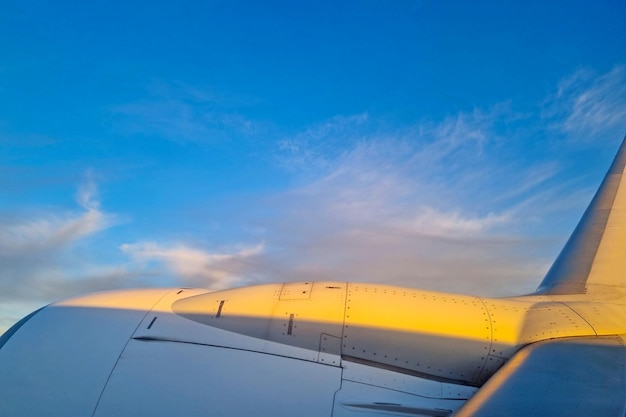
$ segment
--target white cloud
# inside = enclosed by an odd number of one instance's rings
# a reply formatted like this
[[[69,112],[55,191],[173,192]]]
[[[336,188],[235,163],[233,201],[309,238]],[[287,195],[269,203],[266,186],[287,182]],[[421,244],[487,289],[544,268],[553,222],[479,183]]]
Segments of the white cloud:
[[[49,216],[2,224],[0,231],[0,249],[6,253],[23,253],[35,251],[55,250],[108,227],[112,222],[112,217],[97,210],[90,210],[82,214],[63,217]]]
[[[79,186],[76,199],[84,210],[80,212],[60,213],[56,210],[25,218],[17,217],[3,218],[0,222],[0,302],[4,303],[19,300],[27,300],[39,302],[50,302],[57,298],[75,294],[81,289],[103,289],[107,278],[112,278],[111,269],[86,264],[76,253],[76,246],[87,238],[96,234],[112,226],[116,222],[116,217],[101,210],[96,186],[91,175],[88,171],[85,181]],[[113,286],[120,285],[119,281],[108,281]]]
[[[69,213],[62,215],[53,213],[43,214],[37,217],[27,218],[13,218],[0,224],[0,251],[7,253],[31,254],[35,252],[48,251],[56,251],[81,239],[111,226],[115,221],[115,216],[100,211],[100,204],[97,187],[93,180],[91,171],[89,171],[84,182],[79,186],[76,196],[77,202],[85,211],[81,213]]]
[[[479,235],[488,231],[495,225],[506,223],[510,219],[510,214],[503,214],[497,215],[490,213],[483,217],[469,217],[458,212],[444,213],[429,207],[424,207],[416,217],[407,219],[398,224],[399,228],[416,233],[440,237],[461,238],[473,235]]]
[[[339,115],[314,125],[292,136],[283,138],[278,141],[278,162],[283,168],[318,175],[332,165],[334,160],[342,155],[345,150],[357,145],[362,135],[364,135],[363,129],[367,129],[369,118],[367,113],[348,116]]]
[[[303,173],[304,185],[287,193],[284,197],[307,201],[302,208],[315,207],[315,211],[327,213],[331,217],[342,218],[351,223],[366,221],[381,222],[399,218],[416,220],[416,213],[431,216],[435,213],[453,213],[459,211],[454,205],[463,203],[464,195],[468,193],[468,182],[477,187],[477,175],[482,175],[487,181],[490,166],[494,162],[486,157],[485,147],[499,139],[493,131],[493,122],[503,111],[498,108],[490,112],[476,111],[447,118],[440,123],[426,122],[393,131],[380,132],[377,126],[367,126],[367,118],[360,116],[336,118],[311,128],[307,132],[313,131],[316,141],[299,141],[296,158],[302,155],[322,155],[318,158],[311,157],[299,168]],[[360,126],[352,136],[342,130],[346,123],[351,120]],[[337,152],[327,152],[328,143],[342,144]],[[455,222],[465,230],[469,230],[469,223],[463,223],[460,216],[456,215]],[[338,141],[334,136],[337,131],[341,132],[342,139]],[[504,218],[493,213],[490,218]]]
[[[558,162],[585,144],[574,141],[561,143],[557,150],[546,137],[551,131],[537,114],[516,114],[511,102],[485,110],[478,109],[446,118],[440,122],[424,121],[392,130],[384,128],[370,117],[348,117],[334,118],[308,129],[301,135],[281,142],[285,166],[301,170],[301,185],[269,200],[272,219],[263,219],[269,247],[280,247],[281,260],[268,250],[266,269],[279,272],[280,279],[330,279],[379,282],[398,285],[499,296],[530,292],[538,285],[584,207],[591,186],[579,171],[564,178],[564,164]],[[550,122],[574,130],[572,114],[586,108],[599,108],[592,120],[617,127],[619,111],[609,116],[609,103],[619,103],[623,88],[621,67],[591,82],[576,78],[560,85],[560,98],[552,97],[554,109],[563,112],[550,115]],[[572,91],[588,93],[575,107]],[[580,125],[579,130],[590,129],[589,125]]]
[[[626,132],[626,68],[622,66],[617,66],[605,74],[597,75],[592,71],[587,69],[581,69],[563,80],[559,85],[556,93],[547,99],[544,116],[555,119],[555,125],[564,132],[577,139],[586,140],[593,140],[604,134],[613,135],[617,134],[622,135]]]
[[[260,244],[255,246],[241,248],[231,253],[212,253],[182,244],[170,246],[149,242],[141,242],[130,244],[124,244],[119,248],[135,261],[141,263],[156,261],[164,264],[171,273],[175,274],[178,285],[195,286],[214,289],[221,289],[239,285],[251,279],[245,274],[250,268],[247,262],[262,253],[264,245]]]
[[[85,180],[81,183],[79,187],[76,195],[77,203],[86,210],[91,211],[96,211],[100,208],[100,204],[97,186],[93,178],[93,171],[88,169]]]
[[[421,136],[430,141],[429,145],[424,148],[421,153],[426,159],[439,161],[450,156],[463,147],[472,146],[475,152],[480,153],[483,147],[487,141],[495,139],[495,133],[492,127],[495,118],[500,115],[495,109],[490,112],[484,112],[476,109],[471,113],[460,113],[455,116],[447,118],[440,123],[433,124],[431,123],[418,125],[418,129],[414,129]]]
[[[284,152],[297,158],[306,155],[306,162],[299,165],[303,180],[301,185],[269,200],[272,219],[264,219],[268,245],[278,249],[265,253],[263,268],[277,272],[276,279],[338,280],[363,281],[487,295],[502,295],[529,292],[536,287],[547,267],[545,260],[539,255],[539,262],[532,258],[554,242],[538,242],[521,238],[518,215],[523,214],[517,206],[532,196],[537,187],[553,176],[556,170],[553,165],[528,166],[519,172],[504,165],[497,153],[501,140],[494,125],[511,114],[505,105],[486,111],[477,110],[447,118],[439,123],[428,121],[395,130],[381,130],[364,118],[355,118],[356,127],[353,136],[342,128],[349,117],[334,119],[307,130],[306,136],[316,140],[298,140],[296,148]],[[485,190],[492,189],[495,181],[506,191],[490,196]],[[337,152],[326,152],[327,145],[341,143]]]

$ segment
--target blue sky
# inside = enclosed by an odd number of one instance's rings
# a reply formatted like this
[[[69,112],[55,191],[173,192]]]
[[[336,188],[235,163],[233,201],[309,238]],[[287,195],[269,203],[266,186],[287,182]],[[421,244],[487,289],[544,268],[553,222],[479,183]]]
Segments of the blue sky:
[[[7,1],[0,6],[0,332],[39,305],[90,291],[141,286],[193,286],[217,288],[276,281],[322,280],[363,281],[494,296],[533,291],[583,212],[626,132],[626,3],[622,1],[585,2],[569,1],[541,2],[460,1],[258,2],[143,2]]]

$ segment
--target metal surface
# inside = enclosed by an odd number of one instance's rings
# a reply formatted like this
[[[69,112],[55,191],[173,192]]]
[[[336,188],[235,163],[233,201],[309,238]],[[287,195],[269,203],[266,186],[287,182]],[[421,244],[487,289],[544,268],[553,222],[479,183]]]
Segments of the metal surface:
[[[626,286],[626,276],[622,273],[626,268],[626,196],[626,192],[623,175],[626,164],[626,137],[601,185],[570,238],[545,277],[538,289],[537,294],[578,294],[590,291],[607,291],[603,286]]]
[[[454,416],[459,417],[560,416],[581,417],[595,416],[610,417],[623,417],[626,412],[626,352],[624,336],[597,338],[570,338],[536,343],[523,349],[510,361],[463,406]]]
[[[105,294],[98,294],[49,306],[41,310],[20,328],[0,350],[0,416],[89,416],[93,413],[100,395],[129,338],[149,310],[168,290],[144,290]]]
[[[278,416],[329,416],[333,406],[333,396],[340,386],[341,369],[305,361],[247,351],[186,343],[157,341],[131,340],[125,350],[122,358],[112,374],[94,417],[145,416]]]

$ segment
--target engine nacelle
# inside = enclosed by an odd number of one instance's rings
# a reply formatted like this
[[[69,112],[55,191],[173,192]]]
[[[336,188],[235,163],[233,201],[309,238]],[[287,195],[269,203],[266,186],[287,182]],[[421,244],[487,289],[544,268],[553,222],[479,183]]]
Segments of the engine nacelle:
[[[258,415],[346,416],[365,411],[403,415],[447,415],[459,408],[504,361],[505,352],[494,351],[493,332],[488,309],[481,298],[366,284],[327,282],[304,282],[266,285],[214,292],[186,289],[164,290],[131,290],[95,294],[54,304],[43,309],[8,333],[0,350],[0,414],[25,416],[54,415]]]

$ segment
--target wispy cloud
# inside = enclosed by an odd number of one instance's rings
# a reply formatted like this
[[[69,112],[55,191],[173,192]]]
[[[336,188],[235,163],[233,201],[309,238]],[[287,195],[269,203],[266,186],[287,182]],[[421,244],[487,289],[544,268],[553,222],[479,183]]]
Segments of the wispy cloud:
[[[339,115],[330,119],[314,125],[294,135],[278,140],[278,162],[282,167],[290,170],[311,171],[316,175],[328,168],[335,158],[340,157],[343,152],[356,144],[369,127],[368,123],[369,119],[367,113],[348,116]]]
[[[622,65],[615,67],[607,73],[598,75],[588,69],[580,69],[570,76],[561,81],[556,92],[547,99],[544,115],[550,118],[554,118],[554,125],[566,133],[580,140],[592,140],[605,134],[623,134],[626,130],[626,68]]]
[[[489,230],[495,225],[506,223],[510,219],[510,214],[505,213],[497,215],[490,213],[482,217],[469,217],[458,212],[444,213],[429,207],[423,207],[420,211],[414,218],[410,218],[398,224],[398,228],[421,234],[442,237],[459,238],[484,233]]]
[[[253,273],[249,264],[250,260],[262,253],[264,245],[260,244],[255,246],[241,248],[231,253],[211,253],[201,249],[195,248],[182,244],[169,246],[150,242],[141,242],[130,244],[124,244],[119,248],[128,255],[143,268],[147,267],[146,263],[155,262],[164,264],[170,273],[174,275],[178,285],[194,286],[213,289],[221,289],[241,285],[250,281]]]
[[[505,105],[451,116],[439,122],[427,121],[393,130],[381,128],[376,122],[360,116],[334,118],[311,128],[291,142],[298,145],[285,151],[300,163],[292,165],[303,172],[303,184],[269,200],[274,219],[265,219],[268,245],[279,249],[266,253],[264,267],[277,272],[280,279],[322,279],[379,282],[405,286],[495,295],[533,291],[547,265],[543,261],[535,262],[530,255],[534,247],[545,247],[547,243],[524,240],[516,233],[519,213],[515,206],[555,172],[547,166],[522,175],[510,175],[504,190],[522,188],[497,202],[497,196],[485,197],[484,189],[503,181],[496,173],[505,168],[497,155],[501,140],[495,125],[511,115]],[[324,149],[334,143],[343,143],[335,153]],[[355,127],[352,131],[344,129],[345,125]]]
[[[28,219],[15,221],[4,224],[0,233],[0,249],[6,253],[17,253],[26,254],[32,251],[41,251],[57,249],[105,228],[112,223],[108,216],[97,210],[91,210],[78,215],[70,215],[65,217],[47,216],[43,218]]]
[[[563,225],[573,227],[562,218],[578,217],[587,199],[588,183],[581,192],[580,177],[561,178],[563,168],[557,161],[569,152],[576,141],[563,142],[557,152],[545,138],[556,123],[571,134],[618,125],[624,86],[623,69],[619,67],[607,74],[580,83],[582,75],[560,85],[559,97],[550,98],[554,110],[560,109],[561,113],[551,115],[551,127],[546,127],[539,105],[536,114],[517,114],[511,102],[458,114],[439,121],[422,121],[413,125],[390,129],[364,115],[336,117],[305,130],[302,134],[279,144],[285,158],[293,157],[295,166],[303,172],[302,185],[278,196],[270,203],[275,213],[267,244],[282,245],[285,257],[271,268],[287,278],[364,280],[416,287],[494,295],[530,292],[540,281],[569,230],[558,229]],[[590,122],[573,122],[584,108],[595,109]],[[528,145],[529,136],[547,143]],[[528,157],[521,161],[517,156],[521,151]],[[339,144],[334,151],[328,152],[329,145]],[[519,126],[519,132],[511,133],[512,126]],[[613,105],[619,110],[608,112]],[[576,101],[575,94],[585,98]]]
[[[411,135],[423,138],[428,144],[420,153],[425,159],[439,161],[444,158],[448,158],[463,148],[472,147],[475,153],[479,154],[486,143],[495,139],[494,123],[498,117],[504,115],[497,105],[494,109],[485,112],[475,108],[471,113],[460,113],[454,116],[450,116],[438,123],[421,123],[412,128]]]
[[[81,213],[68,213],[64,215],[54,214],[43,214],[39,217],[29,218],[15,218],[4,220],[0,232],[0,252],[7,254],[19,254],[25,257],[35,252],[56,251],[81,239],[113,225],[116,220],[115,216],[105,213],[100,210],[97,187],[92,178],[92,173],[88,172],[85,181],[80,185],[76,196],[77,202],[85,211]]]
[[[32,309],[56,300],[90,292],[120,288],[154,286],[188,286],[212,288],[222,288],[245,284],[265,279],[255,272],[254,261],[264,251],[264,245],[244,246],[240,245],[229,251],[212,252],[185,244],[162,244],[143,242],[122,245],[117,249],[121,255],[106,261],[100,256],[113,248],[101,247],[97,250],[89,249],[88,239],[96,237],[119,221],[119,217],[103,210],[94,172],[89,169],[75,192],[75,200],[80,209],[68,212],[47,208],[45,212],[27,217],[0,217],[0,332]]]
[[[68,259],[73,259],[72,252],[76,244],[93,235],[112,226],[116,221],[116,216],[101,211],[96,185],[93,181],[92,174],[88,173],[85,180],[80,186],[76,198],[83,211],[62,214],[50,212],[27,218],[13,217],[0,219],[0,301],[22,299],[31,300],[50,301],[50,296],[63,296],[78,281],[74,280],[81,275],[81,264],[68,264]]]
[[[237,135],[250,136],[255,134],[263,128],[261,123],[247,117],[237,109],[250,105],[251,101],[215,94],[208,90],[177,83],[167,84],[159,83],[148,91],[147,97],[136,101],[116,106],[112,110],[116,125],[126,133],[152,135],[168,140],[180,142],[209,143],[229,139]]]
[[[89,211],[97,211],[100,207],[100,202],[99,198],[98,189],[93,177],[93,171],[91,169],[87,171],[85,180],[80,185],[77,192],[76,197],[77,202],[80,206]]]

